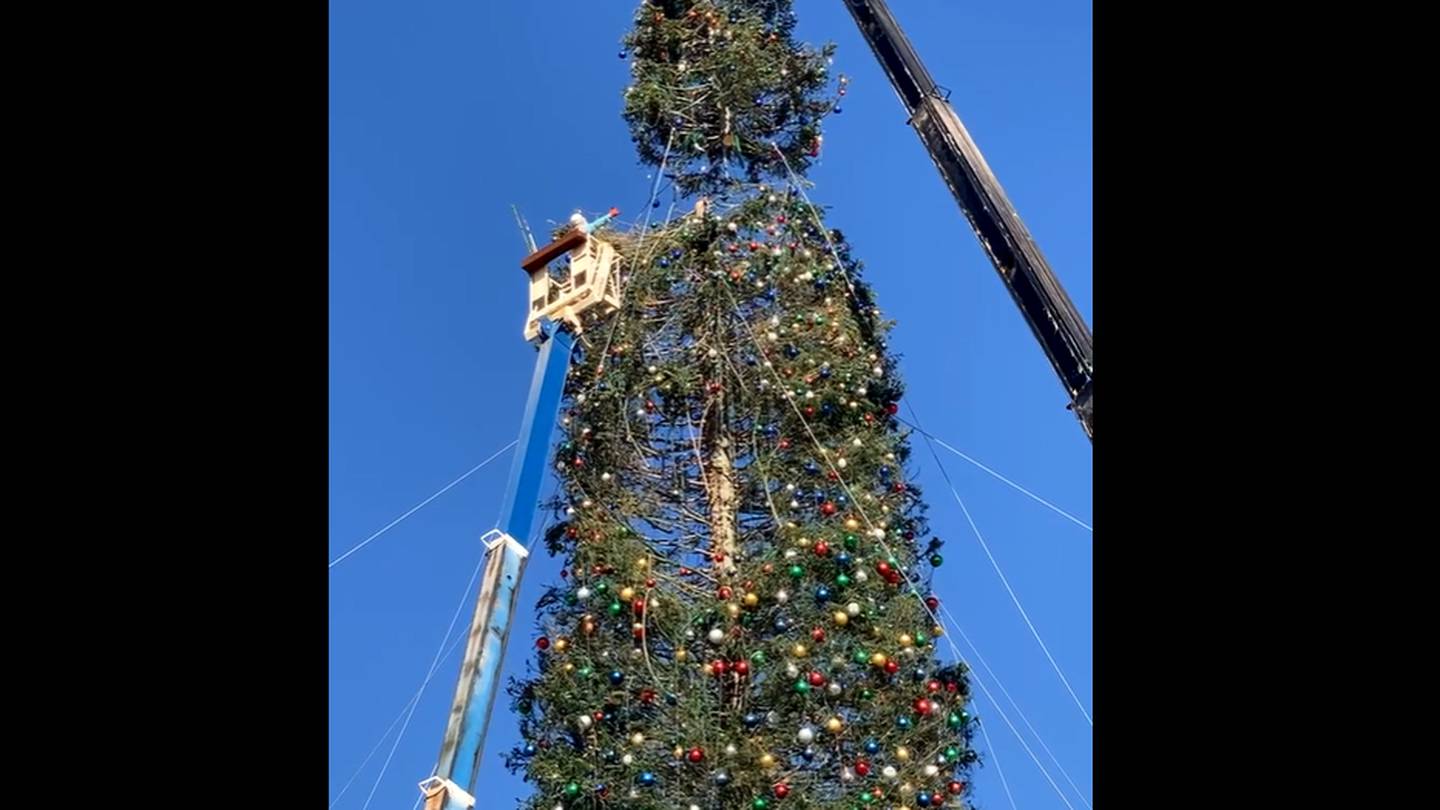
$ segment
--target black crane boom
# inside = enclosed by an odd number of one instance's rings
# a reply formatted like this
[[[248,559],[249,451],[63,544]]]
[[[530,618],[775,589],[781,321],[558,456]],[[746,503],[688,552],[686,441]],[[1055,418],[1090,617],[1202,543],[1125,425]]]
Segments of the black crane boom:
[[[1091,334],[950,104],[947,93],[935,83],[883,0],[844,0],[848,8],[899,95],[920,138],[1057,373],[1087,436],[1093,441],[1093,351]]]

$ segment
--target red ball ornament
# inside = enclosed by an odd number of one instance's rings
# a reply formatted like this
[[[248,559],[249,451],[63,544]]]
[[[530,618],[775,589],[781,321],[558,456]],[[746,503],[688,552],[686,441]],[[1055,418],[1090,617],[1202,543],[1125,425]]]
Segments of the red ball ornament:
[[[596,711],[592,713],[592,718],[595,722],[599,722],[603,721],[605,716],[603,711]]]
[[[925,603],[931,611],[938,609],[941,601],[936,597],[932,595],[925,598]]]
[[[890,415],[894,415],[898,413],[898,404],[894,403],[890,403],[886,405],[886,412]]]
[[[643,639],[646,634],[644,625],[636,623],[632,627],[632,634],[635,639]]]
[[[633,601],[632,606],[633,612],[637,615],[641,615],[645,612],[646,606],[646,601],[642,598],[638,598]]]
[[[937,680],[932,679],[928,682],[926,687],[928,692],[933,693],[939,692],[942,688],[942,684]]]
[[[961,793],[965,786],[963,782],[951,780],[947,786],[947,791],[952,795],[957,795]]]
[[[785,438],[779,439],[778,447],[782,450],[786,450],[790,449],[791,445],[790,439]]]
[[[819,687],[825,685],[825,678],[821,672],[813,671],[809,673],[808,679],[811,686]]]
[[[887,673],[892,675],[898,673],[899,666],[897,662],[893,660],[888,660],[884,666],[884,668]]]
[[[866,776],[870,773],[871,768],[868,762],[862,760],[856,763],[854,769],[856,774],[862,777]]]
[[[688,753],[687,758],[692,763],[698,763],[702,761],[704,757],[704,754],[701,748],[697,747],[691,749]]]
[[[893,490],[898,493],[905,492],[907,488],[906,484],[902,482],[896,482],[893,487]]]
[[[547,650],[550,646],[550,640],[546,637],[542,636],[536,640],[536,647],[542,651]]]
[[[816,627],[811,632],[812,640],[818,643],[825,641],[826,634],[822,628]]]
[[[933,711],[934,705],[928,698],[918,698],[913,705],[916,711],[916,712],[922,715],[928,715]]]
[[[734,662],[731,666],[732,670],[738,675],[743,677],[748,675],[750,670],[748,661],[742,659]]]
[[[778,783],[773,788],[774,795],[780,799],[786,798],[790,792],[790,787],[784,783]]]
[[[650,704],[654,703],[656,696],[655,690],[647,688],[642,690],[640,693],[640,699],[642,703]]]
[[[818,556],[827,556],[830,550],[829,544],[824,541],[819,541],[813,546],[814,553]]]
[[[647,578],[645,584],[647,588],[652,589],[656,588],[656,580],[652,578]]]
[[[891,573],[892,569],[888,562],[884,561],[880,561],[876,566],[876,571],[883,576],[887,576]]]
[[[714,675],[721,676],[727,671],[727,665],[725,661],[716,658],[711,664]]]
[[[826,501],[821,506],[821,513],[826,516],[831,516],[835,514],[837,510],[836,505],[832,502]]]
[[[732,589],[728,586],[722,586],[718,589],[717,594],[718,598],[722,600],[728,600],[732,597],[733,593]]]
[[[724,552],[717,552],[711,555],[712,562],[717,564],[723,562],[725,558]]]

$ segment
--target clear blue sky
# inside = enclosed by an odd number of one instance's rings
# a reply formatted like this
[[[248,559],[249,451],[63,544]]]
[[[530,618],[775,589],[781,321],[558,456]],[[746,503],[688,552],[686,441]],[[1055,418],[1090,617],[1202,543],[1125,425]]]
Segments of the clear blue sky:
[[[538,233],[578,208],[639,213],[649,189],[619,114],[628,67],[616,55],[636,0],[535,3],[332,0],[330,12],[330,558],[351,547],[511,440],[518,427],[535,352],[520,339],[524,305],[523,247],[508,208],[517,202]],[[930,431],[1090,523],[1092,448],[1067,410],[1060,386],[915,136],[894,94],[839,0],[798,1],[803,39],[838,42],[836,69],[853,78],[841,115],[830,120],[814,192],[864,260],[884,311],[899,322],[894,338],[913,403]],[[981,4],[954,0],[893,0],[891,6],[955,106],[1085,318],[1091,323],[1091,8],[1088,1],[1014,0]],[[330,572],[330,798],[336,794],[418,687],[482,552],[477,537],[493,526],[510,461],[507,455],[456,487]],[[915,454],[937,532],[948,541],[938,592],[1086,797],[1091,798],[1091,731],[1019,617],[922,443]],[[946,467],[1035,624],[1091,714],[1091,535],[942,450]],[[435,761],[458,666],[458,653],[446,661],[424,696],[370,807],[406,810]],[[984,699],[976,705],[1021,809],[1065,807]],[[504,706],[498,707],[481,776],[489,807],[508,808],[526,787],[504,770],[496,755],[516,738]],[[388,740],[336,808],[361,808],[390,745]],[[533,559],[521,599],[527,609],[560,565],[542,554]],[[992,762],[977,778],[980,803],[991,810],[1009,807]],[[523,666],[533,635],[529,622],[517,628],[507,670]],[[1007,712],[1067,792],[1068,787],[1002,697]]]

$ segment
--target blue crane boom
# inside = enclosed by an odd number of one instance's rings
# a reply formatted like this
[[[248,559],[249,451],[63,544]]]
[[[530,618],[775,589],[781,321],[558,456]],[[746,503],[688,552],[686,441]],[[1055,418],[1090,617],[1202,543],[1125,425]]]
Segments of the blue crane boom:
[[[475,789],[487,728],[500,687],[505,650],[528,554],[523,542],[532,532],[572,353],[578,322],[566,326],[546,321],[538,336],[538,352],[518,442],[502,507],[500,525],[481,537],[488,549],[485,569],[435,774],[420,783],[426,810],[474,810]],[[522,263],[534,285],[550,261],[571,251],[572,262],[603,262],[619,267],[613,250],[590,250],[593,232],[619,213],[613,207],[604,218],[578,226],[538,251],[517,210],[516,215],[532,253]],[[570,316],[606,302],[585,284],[559,288],[555,295],[587,302],[571,305]],[[587,267],[592,283],[607,283],[610,267]]]

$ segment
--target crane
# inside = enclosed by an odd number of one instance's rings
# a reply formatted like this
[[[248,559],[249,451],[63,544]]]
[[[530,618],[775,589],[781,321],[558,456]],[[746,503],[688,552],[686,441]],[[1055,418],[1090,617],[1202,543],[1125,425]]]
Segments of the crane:
[[[1093,353],[1091,332],[1072,303],[948,100],[949,92],[936,84],[883,0],[844,0],[858,27],[894,86],[920,139],[970,223],[979,240],[1052,365],[1088,438],[1093,442]]]
[[[427,810],[474,810],[475,787],[487,729],[498,692],[504,656],[522,578],[529,552],[519,539],[530,537],[576,335],[584,330],[581,316],[593,309],[605,314],[618,306],[618,272],[622,258],[608,242],[592,234],[620,213],[613,207],[605,216],[588,223],[579,213],[572,218],[570,227],[545,247],[539,249],[518,210],[514,212],[530,253],[520,264],[529,276],[529,300],[523,334],[538,350],[517,448],[502,504],[500,525],[483,535],[487,557],[455,693],[434,774],[419,783]],[[559,279],[550,275],[549,264],[563,257],[568,259],[568,273]]]

